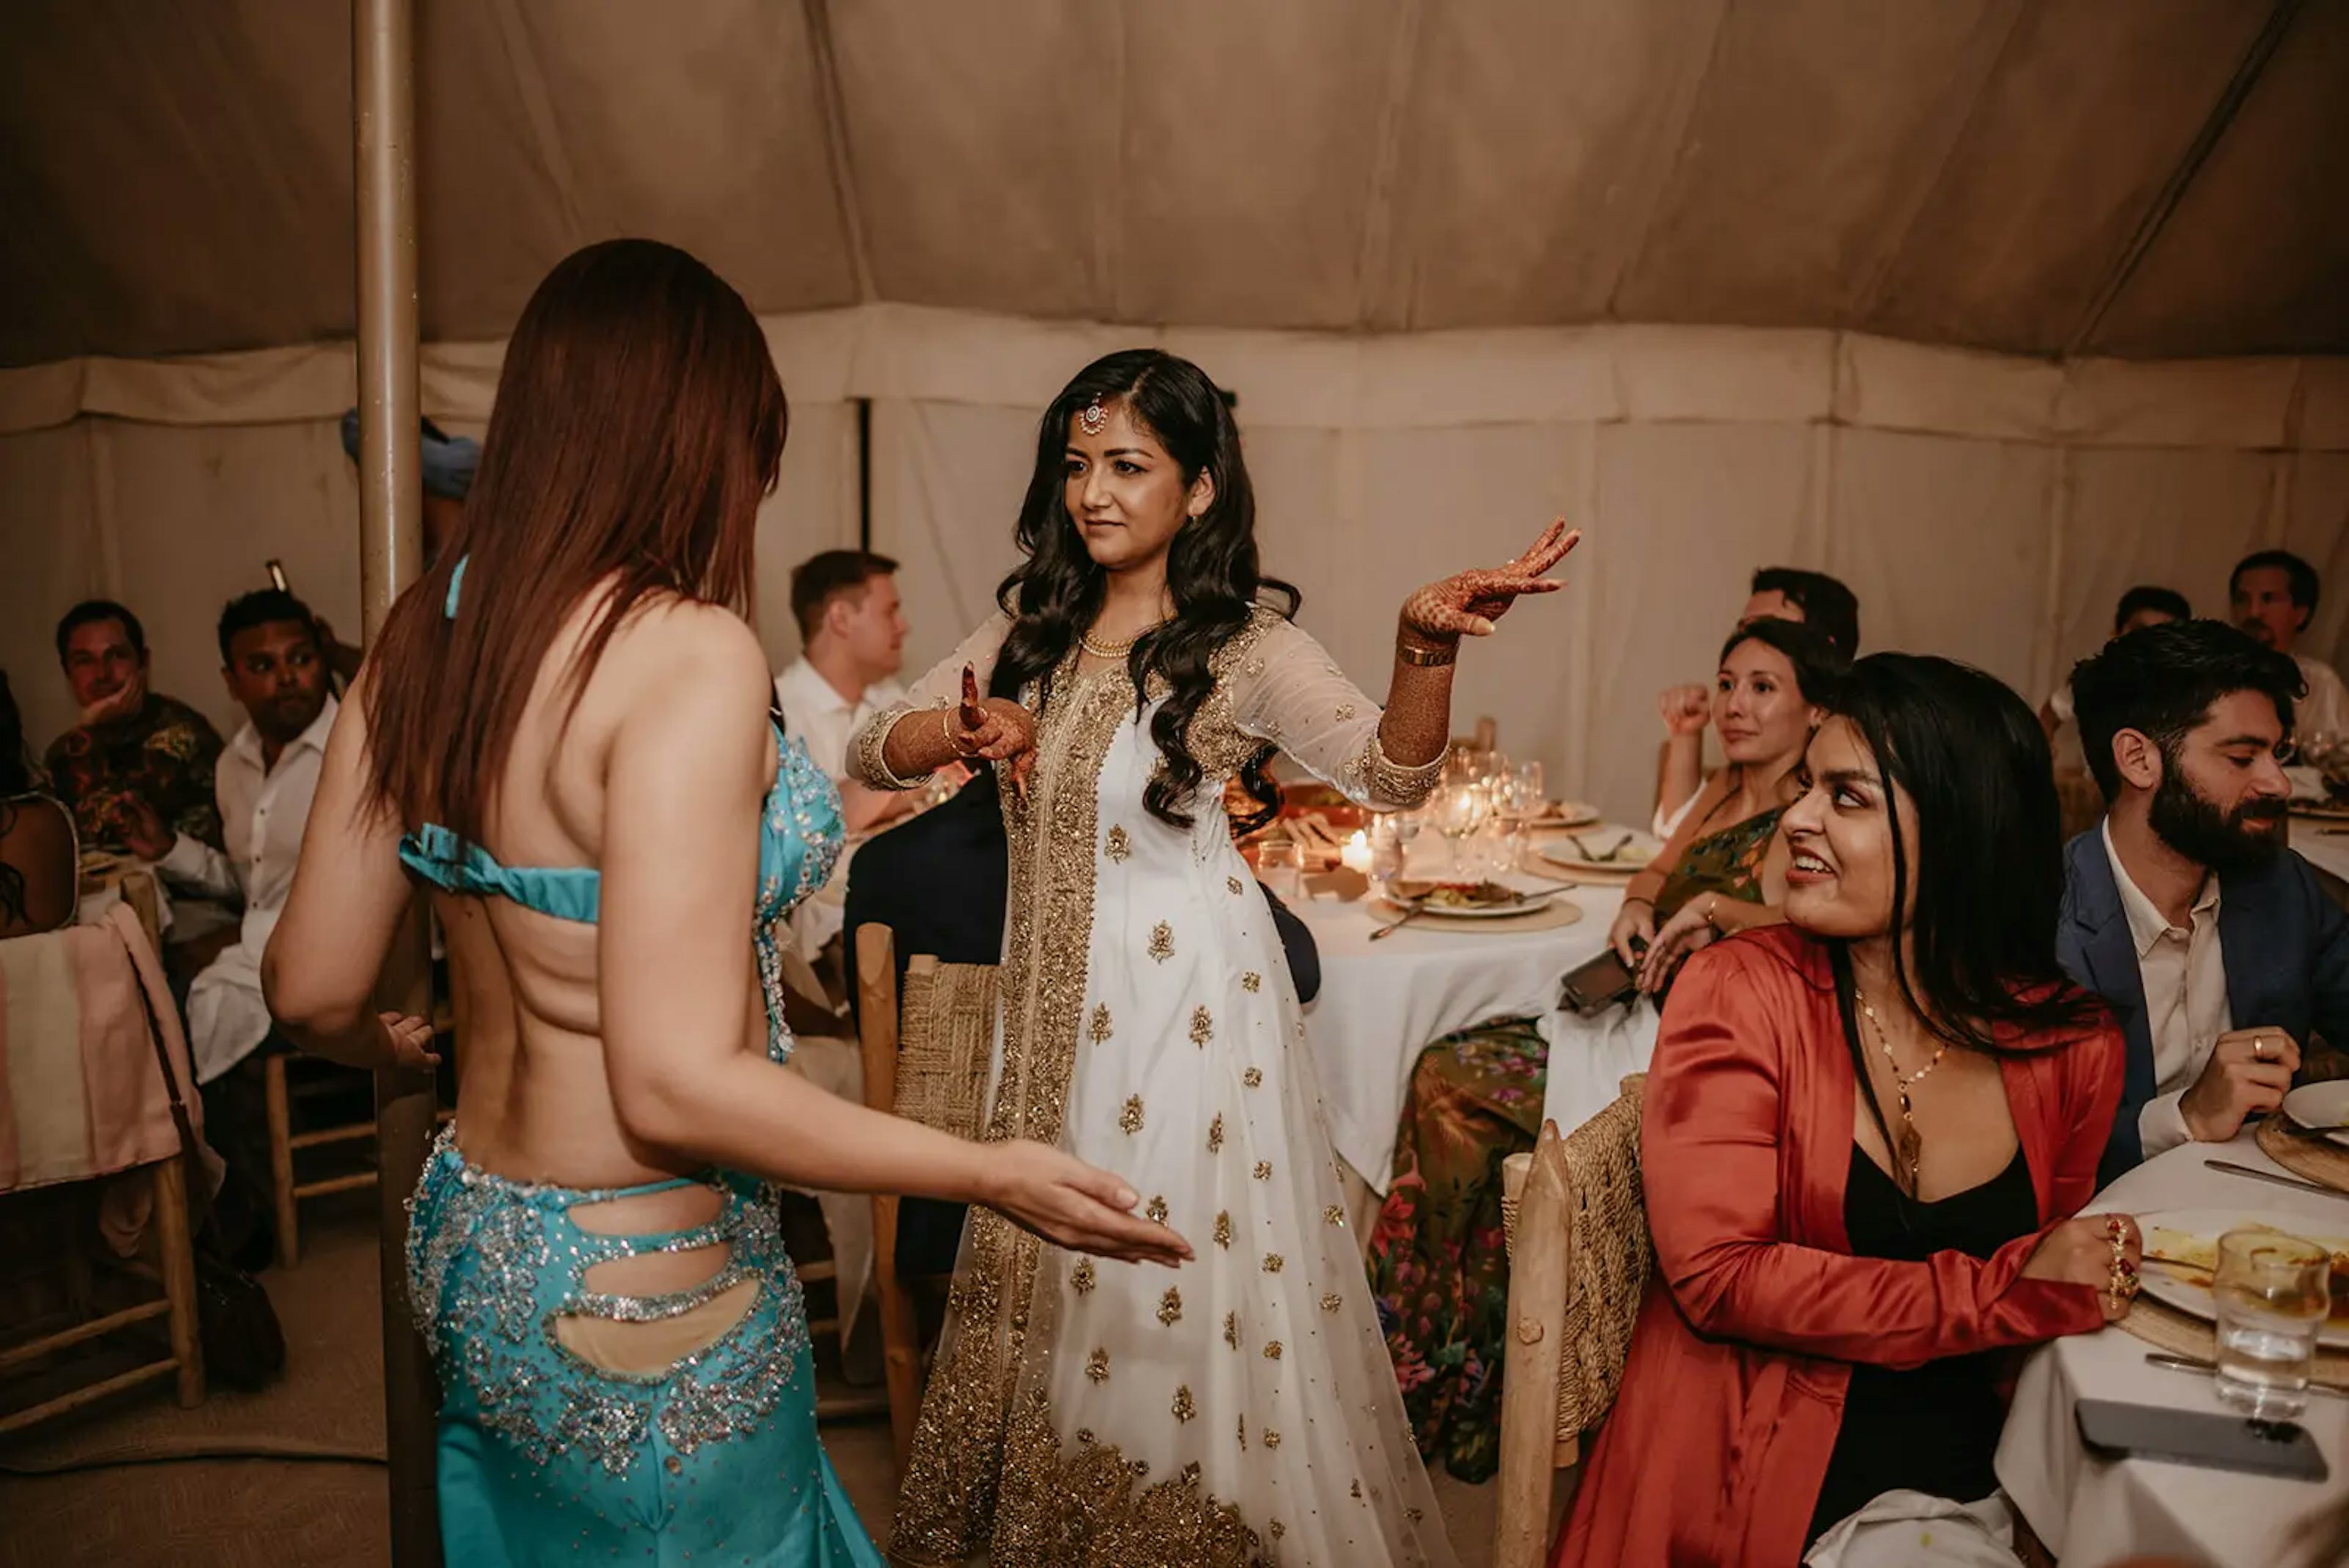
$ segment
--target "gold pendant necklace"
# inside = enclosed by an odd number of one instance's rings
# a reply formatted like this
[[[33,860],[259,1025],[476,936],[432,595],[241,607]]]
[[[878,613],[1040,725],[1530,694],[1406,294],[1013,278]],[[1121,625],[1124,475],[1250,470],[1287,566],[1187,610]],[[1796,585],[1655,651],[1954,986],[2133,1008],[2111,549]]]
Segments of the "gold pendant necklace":
[[[1889,1038],[1864,992],[1855,986],[1854,998],[1858,1010],[1875,1034],[1880,1051],[1893,1074],[1904,1126],[1898,1148],[1892,1151],[1897,1161],[1907,1166],[1912,1197],[1919,1180],[1921,1162],[1921,1137],[1914,1121],[1911,1090],[1940,1064],[1950,1046],[1946,1041],[1940,1042],[1930,1061],[1912,1075],[1904,1076],[1894,1055]]]
[[[1132,636],[1117,641],[1097,640],[1090,630],[1081,635],[1081,647],[1085,653],[1101,659],[1118,659],[1127,655],[1137,643],[1161,622],[1146,628]]]

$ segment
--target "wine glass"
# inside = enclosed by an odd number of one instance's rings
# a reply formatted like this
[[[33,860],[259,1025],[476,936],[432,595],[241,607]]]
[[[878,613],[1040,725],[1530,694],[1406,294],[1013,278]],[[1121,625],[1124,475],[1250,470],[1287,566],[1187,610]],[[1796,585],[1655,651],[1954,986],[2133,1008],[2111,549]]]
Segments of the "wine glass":
[[[1462,842],[1479,827],[1487,815],[1488,802],[1485,789],[1472,783],[1444,784],[1431,796],[1428,809],[1438,830],[1449,842],[1451,864],[1455,876],[1463,867]]]
[[[1527,822],[1539,816],[1547,806],[1547,799],[1543,765],[1539,761],[1527,761],[1518,764],[1510,775],[1510,795],[1511,815]]]

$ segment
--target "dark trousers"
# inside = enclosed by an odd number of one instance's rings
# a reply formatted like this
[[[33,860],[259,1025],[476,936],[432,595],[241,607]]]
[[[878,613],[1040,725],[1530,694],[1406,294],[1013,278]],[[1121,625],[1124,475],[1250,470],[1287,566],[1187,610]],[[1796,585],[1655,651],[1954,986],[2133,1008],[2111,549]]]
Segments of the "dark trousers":
[[[274,1033],[225,1073],[202,1086],[205,1141],[226,1165],[225,1179],[214,1202],[213,1220],[221,1250],[240,1267],[252,1272],[265,1265],[274,1254],[274,1199],[264,1081],[266,1057],[284,1048]]]

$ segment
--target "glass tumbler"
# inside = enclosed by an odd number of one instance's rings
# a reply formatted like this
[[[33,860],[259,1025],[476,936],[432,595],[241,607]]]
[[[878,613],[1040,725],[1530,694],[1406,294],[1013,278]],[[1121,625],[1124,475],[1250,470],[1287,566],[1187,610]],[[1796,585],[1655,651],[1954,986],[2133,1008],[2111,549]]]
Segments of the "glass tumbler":
[[[2329,1314],[2331,1256],[2326,1249],[2301,1239],[2262,1229],[2238,1229],[2220,1237],[2213,1287],[2217,1306],[2215,1390],[2222,1400],[2257,1419],[2284,1420],[2304,1409],[2318,1334]]]

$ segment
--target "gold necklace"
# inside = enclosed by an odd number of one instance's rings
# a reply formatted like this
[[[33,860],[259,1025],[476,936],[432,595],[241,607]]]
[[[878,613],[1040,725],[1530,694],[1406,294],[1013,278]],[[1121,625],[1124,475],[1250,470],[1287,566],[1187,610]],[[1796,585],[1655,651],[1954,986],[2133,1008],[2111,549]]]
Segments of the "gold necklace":
[[[1907,1165],[1912,1194],[1920,1177],[1921,1159],[1921,1137],[1915,1125],[1910,1091],[1940,1064],[1950,1046],[1946,1041],[1940,1041],[1930,1061],[1912,1075],[1904,1076],[1894,1055],[1889,1035],[1863,992],[1855,986],[1854,997],[1857,1009],[1874,1032],[1881,1053],[1894,1075],[1899,1106],[1905,1127],[1893,1158]]]
[[[1132,636],[1114,642],[1096,640],[1090,630],[1081,635],[1081,647],[1085,653],[1102,659],[1115,659],[1123,657],[1144,637],[1161,622],[1146,628]]]

